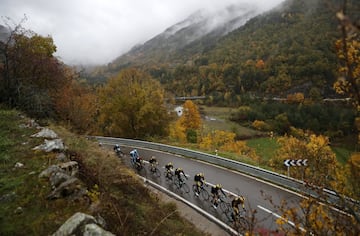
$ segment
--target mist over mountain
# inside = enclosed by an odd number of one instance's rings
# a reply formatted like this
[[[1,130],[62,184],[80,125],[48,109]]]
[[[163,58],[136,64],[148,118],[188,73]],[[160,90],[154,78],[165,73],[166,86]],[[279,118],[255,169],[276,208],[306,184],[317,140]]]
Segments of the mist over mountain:
[[[211,10],[200,10],[192,14],[184,20],[168,28],[162,33],[142,44],[134,47],[127,53],[114,60],[112,64],[121,67],[124,65],[132,64],[139,65],[149,63],[164,63],[170,58],[179,58],[184,56],[184,52],[183,49],[190,44],[197,45],[197,50],[190,53],[197,53],[201,52],[207,47],[212,45],[221,37],[245,24],[250,19],[260,13],[261,11],[256,5],[241,3],[239,4],[233,4],[221,9]],[[203,42],[205,38],[206,43]]]

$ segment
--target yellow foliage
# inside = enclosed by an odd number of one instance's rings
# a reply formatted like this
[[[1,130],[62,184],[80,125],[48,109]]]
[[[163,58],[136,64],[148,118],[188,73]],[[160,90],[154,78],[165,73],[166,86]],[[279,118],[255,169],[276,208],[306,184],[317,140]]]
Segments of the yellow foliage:
[[[180,118],[181,125],[187,130],[190,129],[194,130],[198,130],[201,126],[201,117],[197,107],[191,100],[188,100],[184,103],[183,108],[183,114]]]
[[[271,129],[270,125],[268,125],[265,121],[255,120],[252,124],[252,125],[255,129],[263,131],[267,131]]]
[[[296,94],[291,94],[287,95],[287,102],[290,103],[303,103],[305,99],[305,98],[303,93],[294,93]]]
[[[177,140],[181,142],[185,142],[186,140],[186,132],[185,127],[183,127],[180,119],[177,120],[177,121],[170,126],[169,133],[170,138]]]
[[[302,179],[309,181],[320,186],[324,185],[328,187],[338,188],[344,180],[342,179],[335,179],[342,175],[337,172],[341,171],[336,160],[336,155],[332,151],[329,145],[329,141],[328,137],[320,135],[309,135],[311,136],[304,135],[304,137],[297,138],[292,136],[285,136],[278,138],[278,142],[281,146],[276,155],[270,161],[270,165],[280,170],[285,170],[283,164],[284,160],[289,159],[295,160],[300,159],[307,159],[308,167],[294,167],[290,168],[291,177]]]

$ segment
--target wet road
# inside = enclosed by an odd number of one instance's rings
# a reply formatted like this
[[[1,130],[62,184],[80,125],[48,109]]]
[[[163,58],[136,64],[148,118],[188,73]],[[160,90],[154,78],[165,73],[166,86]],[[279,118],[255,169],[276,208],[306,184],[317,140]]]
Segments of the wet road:
[[[195,196],[192,190],[188,193],[184,193],[178,190],[172,182],[166,180],[164,174],[164,166],[169,162],[173,162],[174,168],[181,167],[188,177],[187,183],[191,190],[194,175],[200,172],[204,173],[206,182],[210,183],[206,189],[210,194],[210,186],[216,184],[221,184],[225,192],[229,193],[229,197],[225,201],[230,202],[234,195],[243,195],[246,199],[245,205],[249,217],[251,211],[256,210],[255,217],[255,229],[264,229],[273,231],[277,228],[276,221],[280,216],[275,211],[273,206],[270,202],[269,195],[272,203],[276,205],[280,205],[281,200],[285,198],[287,202],[297,205],[300,200],[300,196],[292,192],[285,189],[241,173],[200,161],[154,150],[137,148],[139,154],[145,161],[149,160],[151,156],[155,156],[159,163],[158,167],[161,172],[161,177],[155,177],[148,169],[148,163],[146,162],[145,167],[139,174],[176,193],[192,203],[195,204],[214,216],[224,221],[226,219],[219,208],[215,210],[209,201],[204,201]],[[121,146],[123,152],[128,155],[122,158],[125,164],[131,167],[129,153],[132,147]],[[115,143],[103,143],[105,147],[112,148]],[[291,221],[288,226],[291,227]]]

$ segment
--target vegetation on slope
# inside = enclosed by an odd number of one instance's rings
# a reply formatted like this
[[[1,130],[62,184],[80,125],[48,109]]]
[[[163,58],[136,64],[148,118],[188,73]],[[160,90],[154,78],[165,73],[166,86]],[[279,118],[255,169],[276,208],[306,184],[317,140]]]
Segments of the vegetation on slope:
[[[105,220],[110,231],[117,235],[158,235],[204,235],[204,233],[197,231],[194,225],[180,217],[175,205],[171,203],[163,204],[156,195],[151,192],[137,179],[132,171],[128,169],[108,150],[99,147],[96,143],[74,134],[61,127],[53,125],[49,126],[61,137],[68,148],[66,155],[80,164],[80,177],[87,185],[91,202],[90,206],[87,199],[75,201],[68,199],[46,200],[47,195],[52,191],[48,181],[38,177],[39,173],[55,162],[57,153],[47,153],[31,149],[44,141],[40,138],[33,138],[29,136],[39,131],[34,127],[26,127],[32,122],[15,110],[0,109],[0,235],[48,235],[54,232],[71,216],[78,211],[94,215],[100,214]],[[24,163],[24,168],[13,168],[16,162]]]

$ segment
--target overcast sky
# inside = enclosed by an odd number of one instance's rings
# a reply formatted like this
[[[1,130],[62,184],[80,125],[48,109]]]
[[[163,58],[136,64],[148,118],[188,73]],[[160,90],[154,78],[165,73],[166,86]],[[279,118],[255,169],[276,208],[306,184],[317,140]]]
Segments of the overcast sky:
[[[25,14],[29,20],[22,26],[44,36],[50,35],[54,40],[57,50],[56,55],[67,64],[84,63],[98,63],[106,64],[127,51],[136,44],[143,43],[155,36],[174,24],[181,21],[200,8],[216,9],[223,5],[236,2],[258,3],[264,10],[270,9],[284,0],[0,0],[0,17],[9,17],[18,24]],[[1,18],[0,24],[5,24]]]

